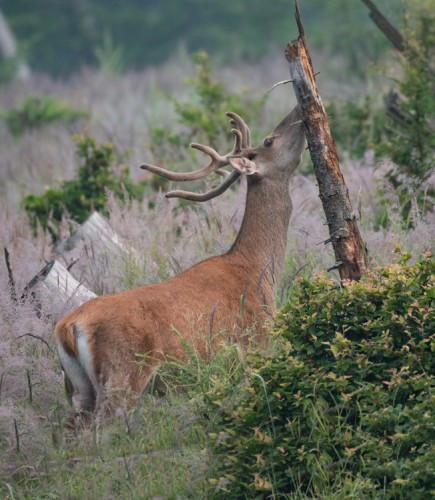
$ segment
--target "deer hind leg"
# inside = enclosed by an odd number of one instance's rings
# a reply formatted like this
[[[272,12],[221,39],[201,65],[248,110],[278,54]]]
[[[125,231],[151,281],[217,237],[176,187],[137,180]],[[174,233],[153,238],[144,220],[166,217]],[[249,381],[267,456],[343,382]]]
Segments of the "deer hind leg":
[[[90,413],[95,410],[97,395],[97,387],[93,379],[90,363],[90,357],[84,334],[77,327],[76,335],[77,349],[78,353],[77,357],[69,355],[63,347],[61,342],[57,342],[57,348],[60,360],[65,376],[65,385],[67,393],[72,401],[74,409],[79,412],[86,412]]]

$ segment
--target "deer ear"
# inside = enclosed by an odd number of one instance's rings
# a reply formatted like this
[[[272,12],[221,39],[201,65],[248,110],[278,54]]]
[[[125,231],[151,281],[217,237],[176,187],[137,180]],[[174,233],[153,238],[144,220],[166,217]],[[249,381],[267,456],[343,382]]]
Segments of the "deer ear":
[[[244,157],[230,157],[229,162],[233,168],[242,174],[247,175],[253,175],[259,173],[258,167],[256,163]]]

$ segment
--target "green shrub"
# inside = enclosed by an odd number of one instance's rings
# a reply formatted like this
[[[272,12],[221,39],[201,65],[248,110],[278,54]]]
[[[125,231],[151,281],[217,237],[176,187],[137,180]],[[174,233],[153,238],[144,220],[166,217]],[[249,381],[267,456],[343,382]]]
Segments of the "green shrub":
[[[210,480],[217,496],[236,498],[274,498],[293,493],[319,498],[331,491],[341,494],[349,489],[349,484],[361,484],[363,498],[429,498],[435,494],[435,367],[434,262],[428,254],[414,265],[407,265],[408,255],[403,255],[397,263],[368,274],[361,282],[347,284],[342,289],[324,276],[301,280],[286,305],[278,315],[273,330],[277,345],[272,354],[252,353],[248,356],[245,376],[236,384],[216,383],[210,395],[220,414],[216,433],[212,434],[212,452],[217,455],[215,477]]]
[[[48,95],[43,97],[30,96],[25,99],[18,108],[14,109],[3,110],[0,116],[4,119],[11,134],[15,136],[20,136],[27,130],[45,125],[63,122],[72,122],[80,118],[84,118],[89,116],[88,111],[81,109],[76,109],[52,96]]]
[[[82,159],[83,163],[78,169],[75,179],[62,182],[59,187],[50,187],[40,195],[29,195],[24,198],[22,204],[35,228],[38,220],[44,229],[49,228],[53,232],[53,226],[49,221],[60,222],[65,212],[69,218],[79,223],[84,222],[94,209],[105,213],[107,190],[119,197],[123,197],[126,191],[131,198],[142,198],[144,191],[145,183],[134,183],[130,178],[129,169],[122,166],[125,156],[118,154],[112,143],[99,144],[92,138],[88,136],[75,136],[78,157]],[[114,165],[123,167],[115,170]]]

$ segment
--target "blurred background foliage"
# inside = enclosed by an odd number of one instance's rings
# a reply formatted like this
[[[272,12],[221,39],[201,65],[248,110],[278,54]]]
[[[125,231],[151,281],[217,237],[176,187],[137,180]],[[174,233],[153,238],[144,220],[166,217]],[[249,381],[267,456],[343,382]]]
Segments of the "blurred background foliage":
[[[236,67],[240,62],[258,64],[258,71],[264,71],[260,63],[266,56],[282,50],[286,41],[297,36],[292,0],[276,0],[272,3],[258,0],[225,2],[190,0],[181,3],[174,0],[111,0],[78,0],[74,2],[63,0],[3,0],[2,11],[18,40],[19,55],[0,64],[0,81],[5,81],[19,58],[24,58],[33,72],[48,74],[55,79],[67,80],[87,67],[113,76],[176,60],[182,67],[194,63],[196,75],[183,83],[189,90],[189,99],[181,100],[160,89],[155,97],[171,103],[175,119],[184,129],[170,132],[165,123],[150,128],[150,148],[156,160],[169,166],[180,165],[180,149],[193,136],[218,148],[218,138],[224,136],[227,125],[224,113],[227,109],[244,113],[246,120],[257,115],[265,100],[246,89],[242,92],[233,92],[213,76],[211,61],[218,67]],[[399,29],[404,41],[404,49],[399,53],[370,19],[365,0],[331,0],[327,2],[300,0],[300,8],[310,47],[317,57],[321,72],[333,73],[332,78],[346,80],[354,89],[352,96],[341,94],[335,84],[329,99],[323,95],[337,149],[353,158],[361,158],[369,148],[379,157],[388,157],[395,165],[384,175],[398,198],[399,210],[405,223],[412,224],[412,218],[432,210],[435,193],[427,182],[433,173],[435,106],[434,94],[435,0],[375,0],[375,5],[391,23]],[[75,120],[84,114],[84,109],[70,109],[50,96],[30,97],[15,108],[0,110],[0,116],[14,135],[41,124]],[[379,85],[373,75],[387,75],[389,89]],[[384,213],[378,223],[384,224]],[[193,60],[184,56],[193,53]],[[388,103],[393,98],[392,108]]]
[[[294,36],[296,28],[292,21],[293,2],[286,0],[263,1],[259,0],[234,0],[227,2],[208,0],[110,0],[38,0],[2,0],[2,9],[19,42],[21,51],[34,71],[45,72],[57,77],[65,77],[85,66],[99,66],[110,61],[122,64],[122,69],[139,69],[147,65],[161,63],[172,56],[177,46],[181,45],[189,52],[204,50],[212,55],[219,55],[227,64],[244,58],[249,61],[255,60]],[[378,61],[389,44],[368,18],[368,10],[360,0],[329,0],[323,3],[316,0],[300,0],[300,6],[306,31],[313,46],[340,52],[351,71],[363,73],[367,61]],[[398,22],[403,15],[403,0],[378,0],[377,5],[388,18]]]

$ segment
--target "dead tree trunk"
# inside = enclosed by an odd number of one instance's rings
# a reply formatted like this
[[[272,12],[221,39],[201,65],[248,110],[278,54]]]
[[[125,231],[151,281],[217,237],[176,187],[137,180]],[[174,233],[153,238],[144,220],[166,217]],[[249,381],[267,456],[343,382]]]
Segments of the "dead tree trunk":
[[[336,148],[322,101],[317,89],[311,58],[306,44],[298,7],[296,1],[296,19],[299,30],[299,37],[287,45],[285,52],[290,68],[290,73],[296,95],[301,111],[311,158],[313,163],[319,188],[319,192],[329,229],[330,238],[326,242],[331,242],[334,250],[336,262],[329,270],[338,269],[341,280],[359,280],[367,265],[367,253],[365,245],[362,240],[340,167]]]

